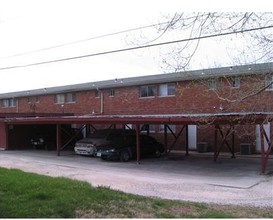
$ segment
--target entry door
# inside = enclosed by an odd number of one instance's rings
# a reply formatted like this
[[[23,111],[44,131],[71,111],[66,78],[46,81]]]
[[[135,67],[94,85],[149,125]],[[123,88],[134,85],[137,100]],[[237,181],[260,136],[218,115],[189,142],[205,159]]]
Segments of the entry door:
[[[260,129],[260,125],[256,125],[256,150],[255,148],[256,152],[256,153],[260,153],[261,151],[261,140]],[[266,124],[263,125],[263,126],[266,133],[269,139],[270,137],[270,123]],[[265,152],[268,148],[269,147],[267,142],[265,140],[264,142],[264,146]]]
[[[197,126],[195,125],[188,125],[188,137],[189,149],[192,150],[196,150],[197,148]]]

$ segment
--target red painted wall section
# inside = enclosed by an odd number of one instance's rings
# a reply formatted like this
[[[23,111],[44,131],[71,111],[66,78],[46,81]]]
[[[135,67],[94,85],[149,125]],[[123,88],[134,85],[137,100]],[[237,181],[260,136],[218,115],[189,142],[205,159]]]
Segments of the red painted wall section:
[[[4,150],[7,149],[8,145],[7,147],[7,131],[6,124],[1,122],[0,123],[0,150]]]

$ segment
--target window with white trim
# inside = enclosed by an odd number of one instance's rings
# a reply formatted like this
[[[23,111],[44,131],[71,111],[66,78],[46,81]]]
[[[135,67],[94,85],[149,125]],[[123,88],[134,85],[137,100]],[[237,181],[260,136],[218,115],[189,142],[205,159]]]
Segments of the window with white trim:
[[[167,133],[171,133],[172,130],[173,133],[177,132],[176,131],[176,125],[168,125],[167,129]],[[161,124],[159,127],[159,131],[160,133],[164,133],[165,128],[163,127],[165,127],[164,124]],[[169,130],[171,129],[171,131]]]
[[[65,95],[63,94],[59,94],[55,95],[54,103],[55,102],[57,104],[63,104],[65,101]]]
[[[267,75],[265,79],[265,82],[266,90],[271,91],[273,91],[273,75]]]
[[[140,127],[141,132],[144,133],[149,131],[150,132],[154,133],[156,129],[156,126],[153,124],[141,124]]]
[[[208,86],[210,90],[216,90],[217,86],[217,83],[215,79],[212,79],[208,80]]]
[[[100,98],[101,96],[101,90],[96,90],[95,92],[95,96],[96,98]]]
[[[140,94],[138,95],[141,97],[154,97],[156,94],[156,87],[153,85],[148,85],[144,86],[141,86],[139,90]]]
[[[110,89],[109,92],[109,97],[114,97],[115,93],[115,90],[114,89]]]
[[[13,98],[9,99],[3,99],[2,102],[2,107],[4,108],[13,107],[17,107],[17,99]]]
[[[175,85],[174,83],[171,83],[167,84],[163,84],[159,85],[159,96],[163,97],[168,96],[174,96],[175,94]]]
[[[74,93],[67,93],[66,96],[66,102],[71,103],[75,102],[76,100],[76,94]]]
[[[231,84],[232,88],[240,88],[240,77],[232,77],[231,80]]]

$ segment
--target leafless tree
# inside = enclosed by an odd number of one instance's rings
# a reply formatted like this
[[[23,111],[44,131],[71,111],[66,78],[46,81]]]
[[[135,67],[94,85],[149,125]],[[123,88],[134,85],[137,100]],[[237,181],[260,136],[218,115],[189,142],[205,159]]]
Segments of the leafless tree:
[[[210,13],[206,12],[199,12],[197,13],[177,13],[173,15],[168,15],[162,18],[159,24],[155,26],[157,32],[151,35],[151,32],[143,33],[140,38],[132,40],[135,43],[142,44],[149,44],[162,41],[171,39],[175,40],[180,39],[186,39],[181,42],[162,47],[160,51],[161,55],[161,66],[163,70],[170,72],[191,69],[193,60],[196,66],[196,54],[202,54],[205,56],[208,51],[214,49],[207,47],[207,51],[201,47],[201,43],[206,45],[205,41],[209,39],[225,46],[226,52],[230,59],[223,65],[236,65],[248,63],[267,62],[272,60],[273,56],[271,52],[273,48],[273,36],[272,32],[273,26],[273,13],[255,13],[251,12],[233,13],[228,12],[226,13],[214,12]],[[201,64],[209,68],[215,67],[219,67],[221,64],[214,61],[210,63]]]

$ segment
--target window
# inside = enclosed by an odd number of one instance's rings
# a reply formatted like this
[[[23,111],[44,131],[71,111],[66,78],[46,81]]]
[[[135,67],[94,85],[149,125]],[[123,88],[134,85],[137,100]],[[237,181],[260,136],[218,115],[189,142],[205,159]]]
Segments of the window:
[[[3,100],[2,101],[2,106],[6,108],[7,107],[9,107],[9,99],[5,99]]]
[[[76,101],[76,94],[74,93],[67,93],[65,94],[59,94],[55,95],[55,100],[54,100],[56,104],[62,104],[66,102],[68,103],[72,103]]]
[[[61,104],[65,102],[65,95],[63,94],[59,94],[55,95],[55,103],[57,104]]]
[[[232,88],[239,88],[240,86],[240,78],[238,77],[232,77],[231,80],[231,84]]]
[[[154,133],[155,131],[156,126],[153,124],[142,124],[141,126],[140,124],[140,129],[142,133],[149,132],[147,131]]]
[[[95,96],[96,98],[100,98],[101,96],[101,91],[100,90],[96,90],[95,92]]]
[[[2,107],[6,108],[9,107],[17,107],[17,99],[12,98],[10,99],[3,99],[2,102]]]
[[[153,85],[149,85],[147,86],[141,86],[140,89],[140,97],[152,97],[156,95],[155,88],[155,86]]]
[[[16,107],[17,105],[17,99],[10,99],[10,107]]]
[[[273,90],[273,76],[271,75],[267,75],[265,79],[265,82],[266,90],[270,90],[269,91]]]
[[[76,97],[75,93],[67,93],[66,96],[66,102],[71,103],[76,101]]]
[[[115,90],[114,89],[110,89],[109,92],[109,97],[114,97],[115,93]]]
[[[29,103],[36,102],[36,103],[40,102],[40,97],[38,96],[34,96],[36,97],[27,97],[27,103]]]
[[[216,90],[217,86],[216,80],[214,79],[210,79],[212,80],[208,80],[208,86],[210,90]]]
[[[36,102],[40,102],[40,97],[38,96],[35,97],[35,102],[38,103]]]
[[[177,132],[176,131],[176,125],[168,125],[167,129],[167,133],[171,133],[172,130],[173,133]],[[164,124],[161,124],[159,128],[159,131],[162,133],[164,133]],[[169,130],[171,129],[171,131]]]
[[[163,84],[159,86],[159,96],[163,96],[161,97],[167,96],[171,96],[175,95],[175,84],[173,83],[169,84]]]

